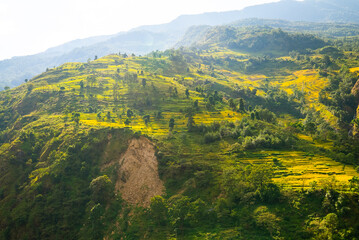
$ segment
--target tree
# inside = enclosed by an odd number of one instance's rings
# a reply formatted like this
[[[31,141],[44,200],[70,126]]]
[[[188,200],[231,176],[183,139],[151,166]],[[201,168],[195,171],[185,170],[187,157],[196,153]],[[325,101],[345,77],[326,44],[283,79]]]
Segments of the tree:
[[[215,100],[213,96],[211,96],[207,99],[209,100],[209,104],[213,106],[214,104],[215,106]]]
[[[98,112],[97,117],[98,120],[101,120],[102,116],[101,117],[101,112]]]
[[[255,111],[255,119],[260,120],[259,112]]]
[[[189,92],[189,89],[186,89],[185,94],[188,99],[190,94]]]
[[[109,110],[107,113],[107,118],[109,122],[111,119],[111,112]]]
[[[229,99],[228,104],[229,102],[230,109],[231,107],[234,111],[236,108],[236,104],[235,104],[233,99],[231,99],[233,98]]]
[[[150,115],[145,115],[143,118],[144,121],[146,126],[147,126],[150,121]]]
[[[304,125],[305,131],[308,132],[312,137],[313,135],[316,131],[316,124],[314,122],[310,121],[306,121]]]
[[[240,112],[244,112],[245,111],[245,107],[244,100],[243,98],[240,98],[239,103],[239,110]]]
[[[165,199],[161,196],[156,196],[151,199],[150,208],[150,213],[153,220],[156,225],[158,225],[162,226],[166,225],[167,220],[168,216],[168,212],[167,203]]]
[[[199,101],[197,100],[195,100],[193,104],[193,106],[197,111],[199,108]]]
[[[251,182],[254,186],[254,187],[258,189],[262,189],[264,186],[265,185],[272,182],[272,178],[274,173],[274,170],[272,166],[268,164],[257,164],[259,165],[255,165],[252,167],[250,175],[248,177],[249,182]]]
[[[127,112],[127,116],[128,118],[132,118],[133,114],[134,115],[132,110],[130,109],[128,109]]]
[[[34,84],[28,84],[27,87],[28,92],[31,92],[32,91],[34,86],[32,85]]]
[[[146,85],[146,79],[144,77],[142,80],[142,86],[145,87]]]
[[[96,203],[90,210],[88,214],[88,218],[82,230],[81,231],[81,235],[80,239],[86,239],[93,240],[102,239],[104,230],[102,217],[105,211],[104,207],[99,203]]]
[[[80,118],[80,113],[74,112],[72,112],[72,119],[78,126]]]
[[[251,116],[250,114],[251,120],[253,120],[255,119],[255,115],[254,112],[251,112]]]
[[[155,117],[157,118],[155,119],[159,119],[158,120],[163,118],[162,113],[161,111],[158,111]]]
[[[170,131],[172,131],[174,127],[175,123],[175,121],[172,117],[169,121],[169,127]]]
[[[10,87],[9,86],[5,86],[4,89],[5,91],[10,89]]]
[[[128,118],[127,118],[124,123],[126,124],[124,125],[129,125],[131,122],[132,121]]]
[[[337,239],[333,237],[335,235],[337,231],[337,227],[339,223],[338,218],[338,216],[334,213],[330,213],[321,221],[320,226],[321,229],[324,230],[324,234],[327,240]]]
[[[189,114],[187,122],[187,127],[189,132],[193,131],[193,129],[195,125],[195,124],[192,114]]]
[[[98,59],[97,55],[95,55],[94,60],[97,60]]]
[[[174,87],[174,96],[177,97],[178,96],[178,92],[176,87]]]
[[[109,201],[114,194],[113,191],[113,185],[111,181],[107,175],[103,175],[96,178],[92,180],[90,184],[90,188],[92,192],[92,200],[96,203],[105,203]]]
[[[26,84],[28,81],[28,79],[23,80],[25,81]]]
[[[169,209],[169,214],[171,219],[171,223],[173,226],[175,228],[181,232],[184,230],[184,227],[189,226],[189,222],[191,214],[190,213],[190,209],[191,205],[190,198],[186,196],[183,196],[178,199],[172,203]]]
[[[270,234],[273,238],[273,234],[278,235],[280,230],[279,223],[280,219],[274,214],[270,212],[266,206],[260,206],[262,207],[258,207],[254,212],[254,218],[257,225],[262,227],[266,229]]]

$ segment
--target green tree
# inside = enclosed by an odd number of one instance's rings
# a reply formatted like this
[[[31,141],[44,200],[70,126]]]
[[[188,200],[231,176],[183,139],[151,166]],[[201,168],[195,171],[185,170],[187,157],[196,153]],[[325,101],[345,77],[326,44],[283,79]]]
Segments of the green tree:
[[[253,112],[252,111],[250,116],[252,121],[253,120],[255,119],[255,113]]]
[[[127,112],[127,117],[131,119],[133,116],[134,115],[132,110],[130,109],[128,109]]]
[[[124,125],[129,125],[131,122],[132,121],[128,118],[127,118],[124,123],[126,124]]]
[[[244,100],[243,98],[240,98],[239,103],[239,110],[240,112],[244,112],[245,111],[245,107]]]
[[[172,131],[175,125],[175,121],[172,117],[169,121],[169,127],[170,131]]]
[[[326,239],[330,240],[337,239],[333,236],[335,236],[337,232],[337,227],[339,223],[338,216],[334,213],[330,213],[321,221],[320,226],[320,230],[321,228],[324,232],[324,237],[325,235]]]
[[[159,111],[155,114],[156,119],[158,120],[163,118],[162,113],[163,112]]]
[[[150,115],[145,115],[144,117],[143,115],[143,120],[144,120],[146,127],[150,121]]]
[[[305,121],[304,128],[307,133],[309,133],[312,137],[314,133],[315,135],[316,129],[316,125],[315,123],[311,121],[307,121],[306,123]]]
[[[166,200],[161,196],[156,196],[151,199],[150,208],[151,219],[153,220],[155,224],[161,226],[165,226],[167,222],[168,214],[168,208]]]
[[[187,128],[189,132],[193,131],[195,124],[194,119],[192,115],[193,114],[189,114],[187,121]]]
[[[103,206],[99,203],[97,203],[89,210],[88,217],[85,224],[81,230],[80,239],[83,240],[88,240],[86,239],[93,240],[102,239],[103,237],[104,227],[103,220],[102,218],[105,212],[105,210]]]
[[[236,104],[235,104],[233,99],[231,97],[228,102],[231,109],[232,108],[234,110],[236,110]]]
[[[27,84],[27,88],[28,92],[31,92],[32,91],[34,87],[33,84]]]
[[[98,112],[97,115],[97,119],[100,120],[101,120],[102,117],[101,112]]]
[[[255,221],[258,226],[262,227],[268,231],[272,237],[275,235],[279,235],[280,231],[280,227],[279,225],[280,219],[274,214],[270,212],[266,206],[260,206],[262,207],[258,207],[254,212],[254,217]]]
[[[90,188],[92,192],[92,200],[96,203],[106,203],[112,198],[114,194],[113,189],[113,185],[111,181],[107,175],[103,175],[96,178],[92,180],[90,184]]]
[[[199,110],[199,101],[197,100],[195,100],[193,104],[193,107],[197,110]]]
[[[74,121],[78,126],[80,118],[80,113],[74,112],[72,114],[72,121]]]
[[[183,232],[185,227],[189,227],[190,215],[190,210],[191,204],[190,200],[187,196],[183,196],[178,199],[172,202],[171,206],[169,208],[169,213],[172,226],[176,229],[181,233]]]
[[[248,177],[249,182],[253,184],[256,187],[254,188],[261,189],[267,184],[272,183],[272,178],[274,174],[274,170],[272,166],[268,164],[257,164],[259,165],[255,165],[252,167],[250,175]]]
[[[146,85],[146,79],[144,77],[142,80],[142,86],[145,87]]]
[[[186,89],[185,92],[186,97],[189,98],[190,92],[189,94],[189,89]]]

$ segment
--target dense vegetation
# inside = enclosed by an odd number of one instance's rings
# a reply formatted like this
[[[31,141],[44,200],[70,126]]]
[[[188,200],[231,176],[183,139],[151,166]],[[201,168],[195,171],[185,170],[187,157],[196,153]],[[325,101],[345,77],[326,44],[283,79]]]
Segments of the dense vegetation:
[[[280,30],[256,29],[248,30],[244,43],[238,35],[243,28],[213,28],[210,43],[196,43],[202,47],[185,48],[156,51],[142,57],[122,53],[114,54],[85,63],[68,63],[39,75],[20,86],[0,93],[0,239],[282,239],[355,239],[359,234],[359,175],[357,171],[359,163],[358,119],[355,118],[358,105],[358,80],[359,52],[357,39],[339,39],[334,42],[326,42],[310,35],[289,34]],[[129,141],[143,135],[155,143],[159,174],[166,188],[164,195],[153,197],[149,205],[135,205],[125,201],[118,190],[118,181],[127,181],[119,166],[110,162],[123,155],[129,147]],[[269,41],[277,54],[268,55],[267,49],[261,47],[264,41]]]

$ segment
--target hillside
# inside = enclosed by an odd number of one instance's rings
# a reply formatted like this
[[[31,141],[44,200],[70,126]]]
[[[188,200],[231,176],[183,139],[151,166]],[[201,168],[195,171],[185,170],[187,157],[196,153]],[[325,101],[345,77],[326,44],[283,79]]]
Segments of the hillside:
[[[231,49],[232,50],[267,55],[280,56],[287,55],[293,51],[299,51],[303,52],[324,47],[327,43],[321,39],[317,38],[312,35],[306,34],[290,34],[279,29],[273,29],[266,27],[257,27],[237,28],[225,26],[208,28],[203,26],[203,30],[197,30],[198,34],[193,36],[191,30],[187,33],[181,43],[200,48],[207,48],[214,45]],[[193,39],[191,41],[185,39]]]
[[[356,123],[352,121],[357,109],[356,88],[359,53],[357,39],[341,40],[333,44],[308,35],[304,39],[277,29],[256,29],[256,36],[253,31],[230,27],[236,34],[227,34],[227,27],[206,39],[201,48],[192,47],[153,52],[144,56],[113,54],[86,63],[72,62],[50,69],[16,88],[0,92],[0,239],[329,239],[354,239],[358,234],[359,205],[358,140],[355,136]],[[280,56],[258,55],[255,48],[251,51],[228,44],[244,35],[255,41],[269,35],[275,36],[272,47],[292,46],[294,40],[309,47],[305,52],[284,48]]]
[[[121,52],[140,54],[146,54],[152,51],[159,50],[164,50],[173,46],[182,38],[188,28],[194,25],[208,25],[212,26],[232,23],[241,19],[254,18],[279,19],[292,21],[313,22],[311,23],[289,23],[284,24],[285,30],[290,31],[288,28],[295,31],[307,32],[308,27],[319,34],[327,37],[350,36],[358,35],[358,26],[354,24],[359,24],[358,5],[355,0],[307,0],[303,1],[283,0],[279,2],[270,3],[248,7],[242,10],[236,11],[207,13],[194,15],[184,15],[179,17],[168,23],[150,26],[142,26],[129,31],[107,36],[100,36],[77,40],[50,49],[42,53],[29,56],[21,56],[6,60],[0,61],[0,90],[6,86],[13,87],[17,86],[22,83],[25,79],[29,79],[49,68],[60,65],[67,62],[84,62],[95,57],[101,57],[110,54]],[[243,21],[239,24],[246,26],[252,26],[254,22],[248,21]],[[275,28],[282,27],[275,24],[271,26]],[[340,22],[328,26],[328,23]],[[303,25],[306,26],[303,30]]]

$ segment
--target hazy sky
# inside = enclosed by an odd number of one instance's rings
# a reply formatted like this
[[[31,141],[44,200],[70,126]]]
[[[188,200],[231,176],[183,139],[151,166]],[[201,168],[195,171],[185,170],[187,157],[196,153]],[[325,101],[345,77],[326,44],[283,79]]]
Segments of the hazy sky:
[[[40,52],[52,47],[75,39],[84,38],[91,36],[112,34],[123,31],[142,25],[157,24],[169,22],[182,14],[193,14],[207,12],[234,10],[239,10],[247,6],[276,1],[277,0],[60,0],[0,0],[0,60],[12,57],[32,54]]]

